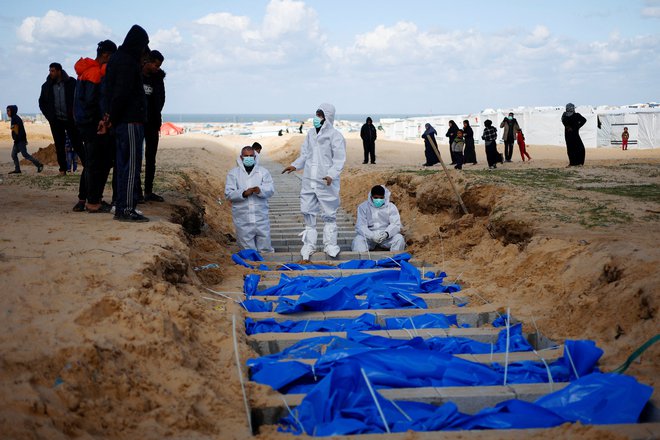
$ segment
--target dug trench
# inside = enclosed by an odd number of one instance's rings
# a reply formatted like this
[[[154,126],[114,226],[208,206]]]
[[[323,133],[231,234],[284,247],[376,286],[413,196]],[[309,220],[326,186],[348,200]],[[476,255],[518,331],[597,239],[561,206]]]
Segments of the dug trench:
[[[161,438],[165,437],[241,439],[250,437],[234,358],[232,316],[237,316],[239,354],[243,362],[256,354],[248,347],[238,305],[206,290],[240,291],[243,276],[251,271],[231,264],[230,256],[235,250],[230,208],[221,198],[229,155],[198,148],[187,151],[188,163],[164,170],[169,203],[161,209],[164,220],[149,227],[157,237],[121,285],[98,276],[88,279],[89,289],[60,321],[52,346],[34,350],[18,350],[2,358],[2,395],[15,397],[3,404],[2,427],[10,438]],[[483,300],[509,307],[530,333],[537,329],[552,340],[593,339],[605,352],[600,369],[610,371],[657,331],[658,251],[653,247],[658,235],[641,218],[631,223],[588,228],[578,222],[564,221],[539,203],[544,194],[485,181],[479,174],[452,175],[470,214],[462,214],[447,179],[440,173],[420,175],[415,172],[389,171],[368,172],[348,168],[342,178],[342,203],[345,210],[352,213],[367,194],[364,181],[385,183],[400,210],[409,252],[429,263],[444,267],[450,278],[478,292]],[[657,347],[631,366],[627,372],[646,384],[656,386]],[[274,393],[268,387],[248,383],[250,400]],[[552,207],[557,213],[580,209],[578,200],[572,208],[567,204]],[[175,163],[175,151],[164,149],[162,162]],[[645,236],[630,236],[631,227],[649,231]],[[259,438],[289,437],[269,430]],[[48,318],[48,310],[39,313]]]

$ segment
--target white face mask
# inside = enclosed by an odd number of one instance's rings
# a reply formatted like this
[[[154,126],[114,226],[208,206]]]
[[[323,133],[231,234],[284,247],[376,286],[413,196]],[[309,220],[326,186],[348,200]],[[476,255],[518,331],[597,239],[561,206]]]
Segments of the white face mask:
[[[242,161],[245,166],[250,167],[255,165],[255,157],[251,156],[247,156],[242,158]]]

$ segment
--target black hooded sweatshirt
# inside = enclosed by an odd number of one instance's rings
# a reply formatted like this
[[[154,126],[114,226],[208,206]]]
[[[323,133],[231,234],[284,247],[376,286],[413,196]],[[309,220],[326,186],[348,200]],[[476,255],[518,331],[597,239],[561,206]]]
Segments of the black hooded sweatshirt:
[[[20,144],[22,143],[27,144],[27,138],[26,133],[22,119],[18,115],[18,107],[15,105],[11,105],[7,107],[12,110],[12,113],[10,125],[12,138],[15,144]]]
[[[109,61],[107,67],[104,91],[105,98],[104,102],[107,106],[106,112],[110,115],[110,121],[115,125],[119,123],[144,123],[146,119],[146,99],[142,82],[141,65],[142,55],[148,46],[149,40],[147,32],[141,27],[134,24],[127,34],[123,43]]]
[[[149,76],[143,75],[143,81],[147,102],[147,123],[150,125],[155,125],[159,127],[162,123],[162,117],[161,113],[165,103],[165,92],[164,79],[166,75],[162,69],[160,69]]]

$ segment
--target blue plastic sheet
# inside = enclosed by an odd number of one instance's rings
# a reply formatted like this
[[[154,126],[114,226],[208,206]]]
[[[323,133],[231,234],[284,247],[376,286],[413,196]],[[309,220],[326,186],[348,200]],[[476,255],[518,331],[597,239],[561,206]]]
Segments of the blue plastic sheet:
[[[385,329],[413,329],[436,328],[448,328],[452,326],[458,326],[457,322],[456,315],[449,315],[439,314],[427,314],[410,317],[394,317],[385,319]]]
[[[379,330],[382,328],[376,322],[375,315],[365,313],[357,318],[348,318],[344,319],[340,318],[324,320],[281,321],[277,321],[273,319],[267,319],[255,321],[251,318],[246,318],[245,324],[247,334],[264,333],[268,332],[283,333],[316,332],[326,332],[337,331],[358,330],[364,331],[371,330]]]
[[[263,257],[260,255],[258,251],[250,249],[245,249],[238,252],[238,256],[245,260],[253,261],[254,262],[259,262],[264,261]]]
[[[561,390],[550,394],[532,403],[514,399],[503,402],[492,408],[487,408],[474,415],[460,413],[453,403],[436,406],[419,402],[389,401],[377,393],[376,398],[391,432],[479,429],[513,429],[554,427],[567,422],[598,423],[635,423],[652,392],[651,388],[629,377],[612,374],[593,373],[578,380]],[[387,430],[357,364],[344,364],[334,369],[310,391],[294,410],[296,417],[290,415],[282,420],[281,429],[288,432],[320,436],[382,433]]]
[[[462,359],[449,354],[430,350],[419,344],[400,344],[400,346],[367,350],[336,350],[328,351],[317,359],[312,376],[312,366],[307,365],[308,369],[300,367],[303,376],[294,378],[296,385],[287,384],[286,390],[279,389],[280,392],[309,392],[318,381],[340,366],[349,363],[362,367],[376,388],[400,388],[434,386],[438,387],[457,386],[500,385],[504,383],[504,366],[500,364],[483,364]],[[509,363],[505,383],[540,383],[549,382],[548,371],[540,360]],[[281,370],[289,367],[291,362],[283,363],[271,358],[267,360],[249,362],[254,371],[261,373],[252,379],[271,386],[275,383],[281,383]],[[594,373],[597,361],[602,351],[596,347],[583,341],[567,341],[567,345],[571,345],[572,360],[581,359],[584,374]],[[577,378],[565,356],[548,365],[553,382],[568,382]],[[587,360],[592,363],[587,365]]]

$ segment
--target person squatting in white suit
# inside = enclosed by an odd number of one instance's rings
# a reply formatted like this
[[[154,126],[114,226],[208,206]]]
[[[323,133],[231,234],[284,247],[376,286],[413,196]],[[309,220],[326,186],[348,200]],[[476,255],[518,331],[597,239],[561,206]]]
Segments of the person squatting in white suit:
[[[401,224],[399,212],[396,206],[390,202],[390,191],[383,186],[377,185],[372,188],[366,201],[359,205],[357,211],[356,234],[352,244],[352,252],[365,252],[369,250],[373,250],[378,246],[394,251],[401,251],[405,249],[405,240],[401,233]]]
[[[232,213],[238,244],[241,249],[253,249],[259,252],[274,252],[271,243],[268,199],[275,193],[273,180],[269,171],[259,165],[255,152],[252,147],[246,146],[241,150],[241,154],[237,160],[238,166],[230,170],[226,177],[225,190],[225,197],[232,202]]]
[[[337,233],[336,214],[339,206],[340,174],[344,166],[346,155],[346,147],[344,138],[339,131],[334,128],[335,109],[333,105],[325,103],[320,105],[313,120],[314,128],[309,130],[301,148],[300,156],[289,166],[284,169],[282,173],[288,173],[304,168],[301,193],[301,210],[304,219],[305,229],[301,234],[303,245],[301,249],[302,260],[307,260],[316,251],[317,233],[316,227],[317,217],[319,211],[324,222],[323,236],[324,252],[329,256],[335,258],[340,252],[340,248],[337,244]]]

